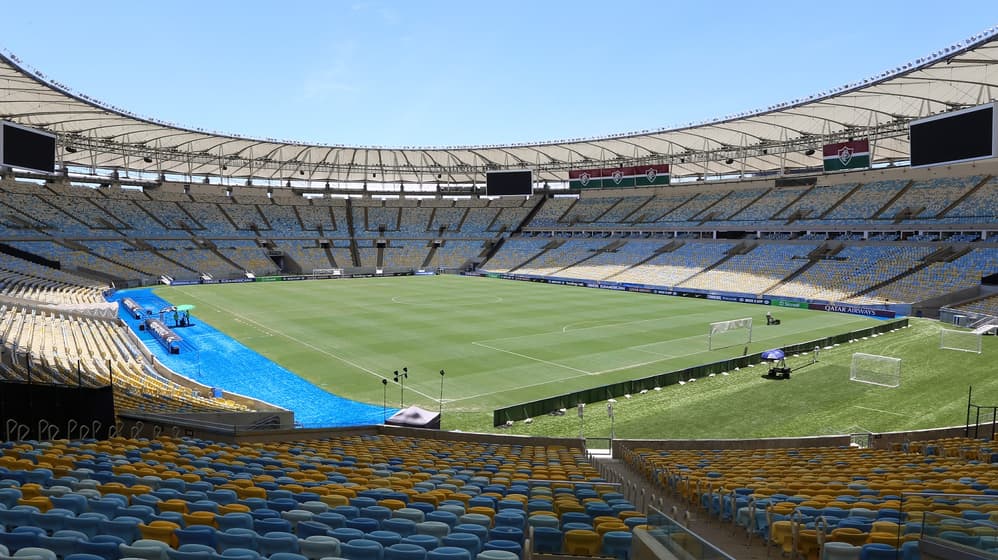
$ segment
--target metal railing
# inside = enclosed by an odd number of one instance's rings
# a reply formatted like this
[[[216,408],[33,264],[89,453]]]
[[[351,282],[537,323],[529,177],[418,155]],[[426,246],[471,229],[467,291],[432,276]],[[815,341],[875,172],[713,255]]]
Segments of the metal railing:
[[[648,534],[679,559],[688,560],[734,560],[733,558],[710,543],[705,539],[655,507],[650,507],[647,517]]]
[[[955,494],[926,492],[922,493],[903,493],[901,512],[906,522],[907,532],[920,527],[919,536],[921,549],[938,557],[985,557],[998,558],[998,527],[991,512],[998,510],[998,496],[986,494]],[[914,521],[917,516],[921,518],[920,523]]]

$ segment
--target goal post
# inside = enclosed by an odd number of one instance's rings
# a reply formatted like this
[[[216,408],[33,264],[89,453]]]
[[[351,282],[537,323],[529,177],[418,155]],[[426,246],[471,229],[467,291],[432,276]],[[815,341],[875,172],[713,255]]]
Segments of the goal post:
[[[955,350],[960,351],[971,352],[980,354],[982,351],[982,334],[975,331],[964,331],[948,329],[944,328],[940,330],[940,349]]]
[[[901,359],[892,357],[861,353],[853,353],[850,371],[850,381],[865,383],[886,387],[894,388],[900,386]]]
[[[708,349],[711,350],[742,344],[746,344],[752,342],[752,317],[711,323],[710,322],[708,334]]]

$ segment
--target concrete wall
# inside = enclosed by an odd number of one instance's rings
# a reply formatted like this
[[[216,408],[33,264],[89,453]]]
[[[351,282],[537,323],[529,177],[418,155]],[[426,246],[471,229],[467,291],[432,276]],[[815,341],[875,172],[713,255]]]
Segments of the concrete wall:
[[[228,442],[236,442],[238,435],[235,426],[249,426],[276,416],[281,426],[293,426],[293,414],[289,411],[281,412],[215,412],[179,415],[175,416],[124,412],[118,416],[122,436],[131,437],[133,432],[139,437],[153,438],[160,434],[174,436],[183,436]],[[286,440],[288,433],[295,433],[292,428],[277,430],[262,430],[281,432]]]
[[[613,445],[614,456],[619,456],[624,449],[715,449],[764,449],[848,446],[851,442],[850,434],[840,435],[788,438],[736,439],[723,440],[719,439],[703,440],[614,440]],[[870,447],[878,449],[888,449],[907,442],[922,441],[965,436],[965,426],[946,427],[902,432],[873,433],[870,437]],[[991,438],[992,424],[981,424],[978,428],[979,437]]]
[[[624,449],[635,449],[640,448],[653,449],[770,449],[812,447],[832,447],[850,445],[850,435],[834,435],[827,436],[748,439],[718,439],[696,440],[614,440],[613,445],[614,456],[619,456]]]

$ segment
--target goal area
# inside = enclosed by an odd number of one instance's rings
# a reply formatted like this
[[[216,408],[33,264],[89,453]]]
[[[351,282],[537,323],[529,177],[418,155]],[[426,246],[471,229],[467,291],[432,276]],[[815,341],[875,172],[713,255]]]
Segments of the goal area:
[[[964,331],[948,329],[940,329],[940,349],[955,350],[981,354],[982,350],[982,333],[975,331]]]
[[[733,320],[710,323],[708,334],[708,349],[713,350],[743,344],[749,344],[752,340],[752,318],[742,318]]]
[[[853,353],[850,371],[850,381],[865,383],[886,387],[894,388],[900,386],[901,359],[892,357],[861,353]]]

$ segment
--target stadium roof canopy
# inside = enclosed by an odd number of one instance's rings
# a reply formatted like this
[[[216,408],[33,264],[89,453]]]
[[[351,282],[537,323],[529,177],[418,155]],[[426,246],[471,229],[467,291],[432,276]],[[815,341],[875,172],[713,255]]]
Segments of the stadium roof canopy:
[[[870,138],[873,164],[908,160],[907,126],[910,120],[996,100],[998,96],[998,26],[984,32],[874,77],[801,99],[701,123],[599,137],[507,145],[419,147],[385,147],[311,144],[286,140],[251,138],[186,127],[136,115],[75,92],[33,69],[8,52],[0,53],[0,118],[58,134],[58,161],[70,167],[198,177],[252,178],[283,182],[302,180],[347,183],[481,183],[486,170],[532,167],[541,181],[565,181],[569,169],[671,163],[673,176],[704,176],[765,173],[821,167],[821,145],[851,138]]]

